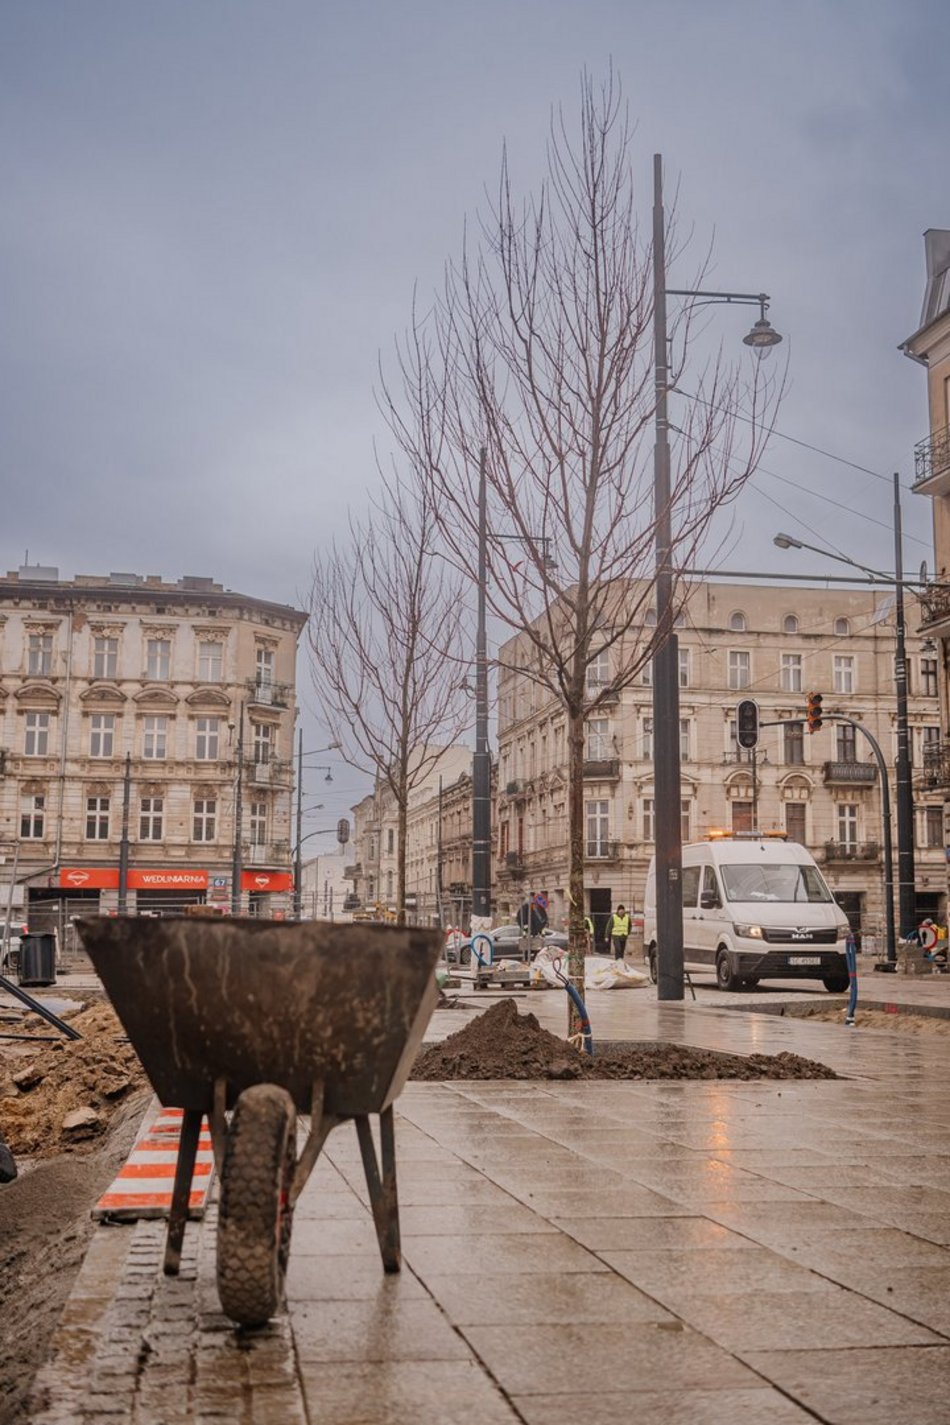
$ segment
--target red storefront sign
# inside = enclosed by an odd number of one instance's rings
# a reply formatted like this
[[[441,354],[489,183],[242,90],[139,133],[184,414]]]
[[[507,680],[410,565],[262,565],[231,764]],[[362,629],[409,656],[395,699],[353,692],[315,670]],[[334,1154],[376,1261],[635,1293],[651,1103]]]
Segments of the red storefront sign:
[[[293,873],[282,871],[242,871],[241,882],[241,891],[260,892],[287,892],[293,890]]]
[[[59,881],[59,887],[79,890],[92,889],[119,889],[119,868],[79,867],[61,867]]]
[[[128,888],[139,890],[152,889],[185,890],[205,890],[208,885],[208,872],[204,870],[192,870],[177,868],[168,869],[128,870]]]
[[[130,869],[127,878],[127,889],[205,890],[208,885],[208,872],[204,870],[169,868],[142,870]],[[120,884],[118,867],[65,867],[60,870],[59,885],[64,888],[79,889],[118,889]]]

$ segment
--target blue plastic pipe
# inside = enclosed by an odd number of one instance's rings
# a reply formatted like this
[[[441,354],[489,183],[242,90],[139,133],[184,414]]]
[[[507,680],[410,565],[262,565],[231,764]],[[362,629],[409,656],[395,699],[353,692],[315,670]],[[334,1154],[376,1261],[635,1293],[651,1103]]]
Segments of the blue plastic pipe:
[[[849,933],[846,940],[845,953],[850,985],[849,1001],[845,1024],[850,1027],[855,1027],[855,1014],[858,992],[856,950],[855,939],[853,933]]]

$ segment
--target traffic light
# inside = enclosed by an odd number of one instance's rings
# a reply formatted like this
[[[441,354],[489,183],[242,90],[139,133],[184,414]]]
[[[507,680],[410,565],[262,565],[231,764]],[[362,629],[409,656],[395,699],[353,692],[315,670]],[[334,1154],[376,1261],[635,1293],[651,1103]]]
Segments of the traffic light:
[[[739,746],[745,749],[753,749],[757,745],[759,733],[759,711],[757,703],[752,699],[741,700],[737,707],[736,720],[736,739]]]
[[[807,696],[807,720],[809,733],[814,733],[822,728],[822,694],[817,692],[809,692]]]

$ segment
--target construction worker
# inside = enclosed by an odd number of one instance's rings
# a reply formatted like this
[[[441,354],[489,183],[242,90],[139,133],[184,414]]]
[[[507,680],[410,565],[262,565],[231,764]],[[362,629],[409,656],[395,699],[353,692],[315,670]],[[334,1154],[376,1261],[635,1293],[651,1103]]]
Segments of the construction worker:
[[[590,916],[585,916],[584,925],[587,938],[587,947],[588,953],[593,953],[595,936],[593,921]]]
[[[616,911],[612,914],[608,928],[608,933],[613,949],[615,959],[622,960],[624,957],[626,944],[630,931],[630,916],[625,911],[623,904],[619,904]]]

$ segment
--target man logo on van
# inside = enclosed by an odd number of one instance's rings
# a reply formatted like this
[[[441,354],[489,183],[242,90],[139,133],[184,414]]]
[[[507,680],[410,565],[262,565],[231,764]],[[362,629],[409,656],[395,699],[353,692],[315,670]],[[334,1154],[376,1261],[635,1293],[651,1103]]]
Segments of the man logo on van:
[[[790,938],[794,941],[811,941],[813,938],[812,930],[806,927],[800,927],[792,930]]]

